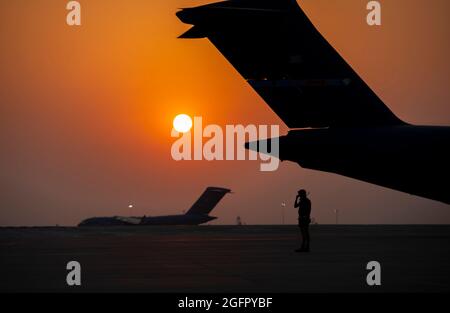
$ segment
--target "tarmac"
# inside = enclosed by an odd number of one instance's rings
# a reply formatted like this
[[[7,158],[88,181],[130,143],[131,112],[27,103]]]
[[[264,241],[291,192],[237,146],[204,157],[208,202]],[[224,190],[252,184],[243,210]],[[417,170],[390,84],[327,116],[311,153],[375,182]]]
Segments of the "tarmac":
[[[299,229],[295,226],[172,226],[85,228],[0,228],[0,292],[142,292],[213,293],[218,292],[237,293],[248,292],[252,293],[383,292],[450,292],[450,226],[379,226],[313,225],[311,229],[311,253],[294,253],[299,246]],[[81,286],[68,286],[66,282],[67,271],[66,266],[69,261],[78,261],[81,266]],[[381,286],[369,286],[365,280],[369,271],[366,267],[369,261],[378,261],[381,266]]]

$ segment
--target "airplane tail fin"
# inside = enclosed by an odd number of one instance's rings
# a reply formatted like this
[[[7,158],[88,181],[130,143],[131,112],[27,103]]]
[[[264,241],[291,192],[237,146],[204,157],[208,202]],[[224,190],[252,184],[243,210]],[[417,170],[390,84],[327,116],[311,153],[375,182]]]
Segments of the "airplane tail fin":
[[[232,191],[229,189],[217,187],[208,187],[203,193],[200,197],[192,206],[187,212],[186,215],[208,215],[215,207],[221,200],[226,194]]]
[[[232,0],[209,4],[194,8],[183,9],[177,13],[178,18],[183,22],[194,26],[179,38],[208,38],[284,122],[290,129],[337,127],[357,127],[407,125],[398,118],[318,31],[295,0]]]

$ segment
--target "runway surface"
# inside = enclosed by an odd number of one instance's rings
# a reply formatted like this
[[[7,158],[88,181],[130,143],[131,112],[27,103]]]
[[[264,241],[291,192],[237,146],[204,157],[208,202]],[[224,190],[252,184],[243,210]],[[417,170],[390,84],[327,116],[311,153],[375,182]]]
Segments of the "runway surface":
[[[378,292],[450,292],[450,226],[332,226],[320,225],[311,227],[312,241],[312,252],[308,254],[294,252],[299,240],[298,229],[294,226],[228,226],[80,228],[0,228],[0,292],[28,291],[140,292]],[[82,287],[69,287],[66,283],[66,264],[73,259],[81,264]],[[367,263],[374,260],[380,262],[382,286],[370,287],[366,284]]]

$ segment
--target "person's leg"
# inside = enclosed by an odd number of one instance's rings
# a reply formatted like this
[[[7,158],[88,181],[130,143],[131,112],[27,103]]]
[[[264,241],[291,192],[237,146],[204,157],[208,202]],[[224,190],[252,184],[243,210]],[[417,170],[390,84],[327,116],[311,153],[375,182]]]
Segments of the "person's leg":
[[[305,229],[304,225],[300,225],[301,237],[302,237],[301,240],[301,249],[303,250],[305,248],[306,240],[306,236]]]
[[[305,225],[305,240],[304,238],[305,242],[305,249],[309,250],[310,244],[310,240],[309,225]]]
[[[295,250],[296,252],[300,252],[303,251],[304,244],[303,237],[304,239],[303,235],[303,231],[301,226],[299,223],[298,227],[299,225],[299,229],[301,234],[300,237],[302,238],[299,238],[301,242],[301,246],[300,248]]]

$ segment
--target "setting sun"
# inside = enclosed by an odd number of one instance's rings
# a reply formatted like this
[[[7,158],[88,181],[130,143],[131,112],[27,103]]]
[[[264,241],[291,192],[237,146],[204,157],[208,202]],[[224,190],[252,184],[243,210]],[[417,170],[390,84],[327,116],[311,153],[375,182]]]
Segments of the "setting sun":
[[[173,125],[174,128],[177,132],[184,133],[188,132],[191,128],[193,123],[191,117],[185,114],[179,114],[174,118]]]

